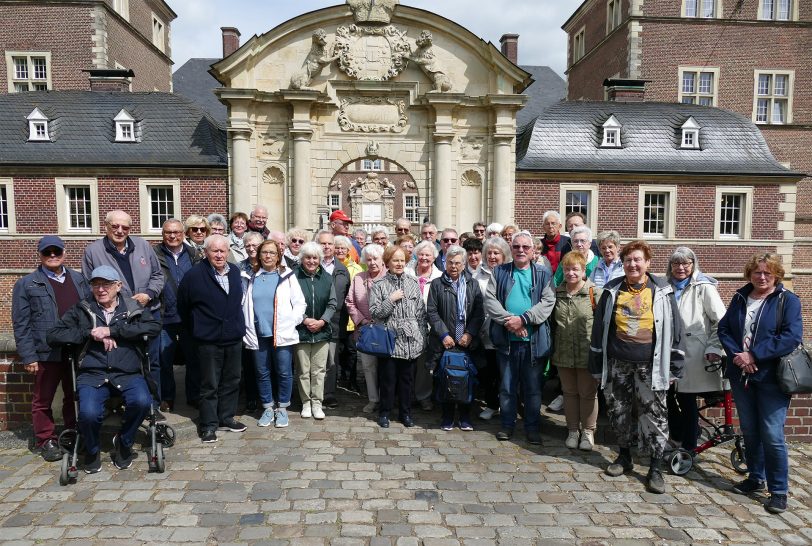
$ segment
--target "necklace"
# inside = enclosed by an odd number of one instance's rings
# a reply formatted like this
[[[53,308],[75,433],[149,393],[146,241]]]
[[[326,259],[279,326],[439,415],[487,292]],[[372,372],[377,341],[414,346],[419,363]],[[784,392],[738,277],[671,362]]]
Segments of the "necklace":
[[[640,288],[636,290],[629,282],[627,278],[625,281],[628,292],[633,295],[638,295],[646,289],[647,285],[647,279],[646,277]]]

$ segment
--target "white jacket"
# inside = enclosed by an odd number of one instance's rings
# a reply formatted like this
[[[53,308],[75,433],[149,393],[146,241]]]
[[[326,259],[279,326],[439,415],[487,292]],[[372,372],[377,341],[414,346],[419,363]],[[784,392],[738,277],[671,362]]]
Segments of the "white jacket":
[[[306,302],[299,283],[293,271],[289,267],[281,276],[275,294],[274,307],[275,311],[274,322],[274,346],[289,346],[299,343],[299,336],[296,328],[304,319],[306,307]],[[254,318],[253,289],[255,274],[248,274],[243,271],[243,278],[247,278],[247,287],[244,291],[243,302],[243,310],[246,326],[246,333],[243,339],[244,346],[250,350],[258,350],[258,343]]]

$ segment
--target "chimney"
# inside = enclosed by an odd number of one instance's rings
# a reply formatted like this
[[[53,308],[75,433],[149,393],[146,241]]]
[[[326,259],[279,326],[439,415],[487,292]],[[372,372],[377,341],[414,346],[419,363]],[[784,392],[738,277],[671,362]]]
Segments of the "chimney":
[[[238,29],[233,27],[221,27],[222,37],[222,42],[223,58],[226,58],[236,51],[240,46],[240,37],[241,35]]]
[[[130,69],[92,69],[83,71],[89,73],[90,90],[101,92],[129,92],[134,72]]]
[[[645,84],[651,80],[610,79],[606,79],[603,83],[606,90],[607,101],[616,102],[641,102],[645,101]]]
[[[519,34],[504,34],[500,39],[502,54],[514,64],[518,64],[518,42]]]

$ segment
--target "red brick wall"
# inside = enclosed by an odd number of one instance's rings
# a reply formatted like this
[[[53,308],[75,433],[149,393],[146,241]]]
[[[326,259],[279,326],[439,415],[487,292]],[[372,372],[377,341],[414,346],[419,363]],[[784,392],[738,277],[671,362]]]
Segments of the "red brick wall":
[[[133,34],[132,29],[110,13],[107,18],[108,44],[108,68],[115,68],[117,63],[126,68],[133,70],[135,75],[132,82],[132,91],[152,91],[156,89],[166,92],[171,92],[171,72],[172,64],[168,57],[170,52],[168,47],[169,23],[165,21],[165,34],[167,38],[166,57],[160,53],[158,49],[152,46],[151,13],[149,9],[144,7],[144,2],[130,1],[130,22],[141,27],[146,21],[149,33],[144,35],[148,43],[144,42]],[[137,5],[142,8],[133,10]]]

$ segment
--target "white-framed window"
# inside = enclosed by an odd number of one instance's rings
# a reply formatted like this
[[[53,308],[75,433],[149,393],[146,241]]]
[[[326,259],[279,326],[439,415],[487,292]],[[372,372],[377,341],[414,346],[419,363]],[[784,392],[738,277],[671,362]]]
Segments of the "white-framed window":
[[[798,0],[759,0],[757,17],[759,20],[794,21],[798,21]]]
[[[714,234],[714,239],[751,239],[752,221],[753,187],[723,186],[717,186],[716,191]]]
[[[560,184],[560,208],[562,219],[572,212],[579,212],[583,214],[587,225],[594,230],[597,225],[598,193],[598,185],[576,184]]]
[[[682,7],[682,16],[690,18],[714,18],[720,16],[721,9],[720,0],[683,0]]]
[[[152,42],[157,48],[163,52],[165,51],[166,40],[165,25],[163,21],[154,13],[152,15]]]
[[[577,61],[585,55],[585,27],[583,27],[573,35],[572,42],[572,61],[573,63]]]
[[[115,130],[115,138],[116,142],[136,142],[135,131],[135,120],[126,110],[122,109],[114,118]]]
[[[6,51],[5,56],[7,70],[8,92],[46,91],[52,88],[51,81],[51,52],[20,52]]]
[[[127,20],[129,20],[129,0],[113,0],[113,9],[122,17]]]
[[[50,141],[50,136],[48,126],[49,119],[36,107],[27,117],[29,128],[29,141]]]
[[[682,133],[681,136],[681,148],[686,149],[700,149],[699,140],[700,126],[692,116],[690,116],[683,124],[681,128]]]
[[[755,70],[754,78],[753,122],[761,124],[787,124],[792,122],[792,106],[795,70],[788,71],[776,70]]]
[[[719,68],[709,67],[679,67],[679,89],[678,98],[679,102],[686,104],[696,104],[704,106],[715,106],[717,102],[718,90]]]
[[[362,170],[367,171],[379,171],[383,170],[383,163],[381,159],[363,159],[362,162]]]
[[[404,217],[414,224],[420,223],[420,213],[419,209],[420,205],[419,194],[403,194],[403,207]]]
[[[622,18],[622,0],[607,0],[607,34],[616,28],[620,26]]]
[[[16,229],[16,219],[14,203],[14,193],[13,180],[10,178],[0,178],[0,233],[9,234],[15,233]]]
[[[610,115],[609,119],[603,123],[603,137],[601,146],[609,148],[619,148],[622,146],[621,137],[621,130],[622,126],[614,115]]]
[[[99,233],[98,194],[97,179],[64,178],[55,180],[58,224],[60,233]]]
[[[342,196],[340,192],[328,192],[327,199],[327,205],[329,209],[329,214],[342,209]]]
[[[662,238],[669,239],[675,237],[676,195],[676,186],[653,186],[641,185],[639,189],[638,218],[638,236],[642,238]]]
[[[141,229],[143,233],[161,233],[163,224],[168,218],[182,218],[180,199],[180,179],[139,179],[139,185]]]

